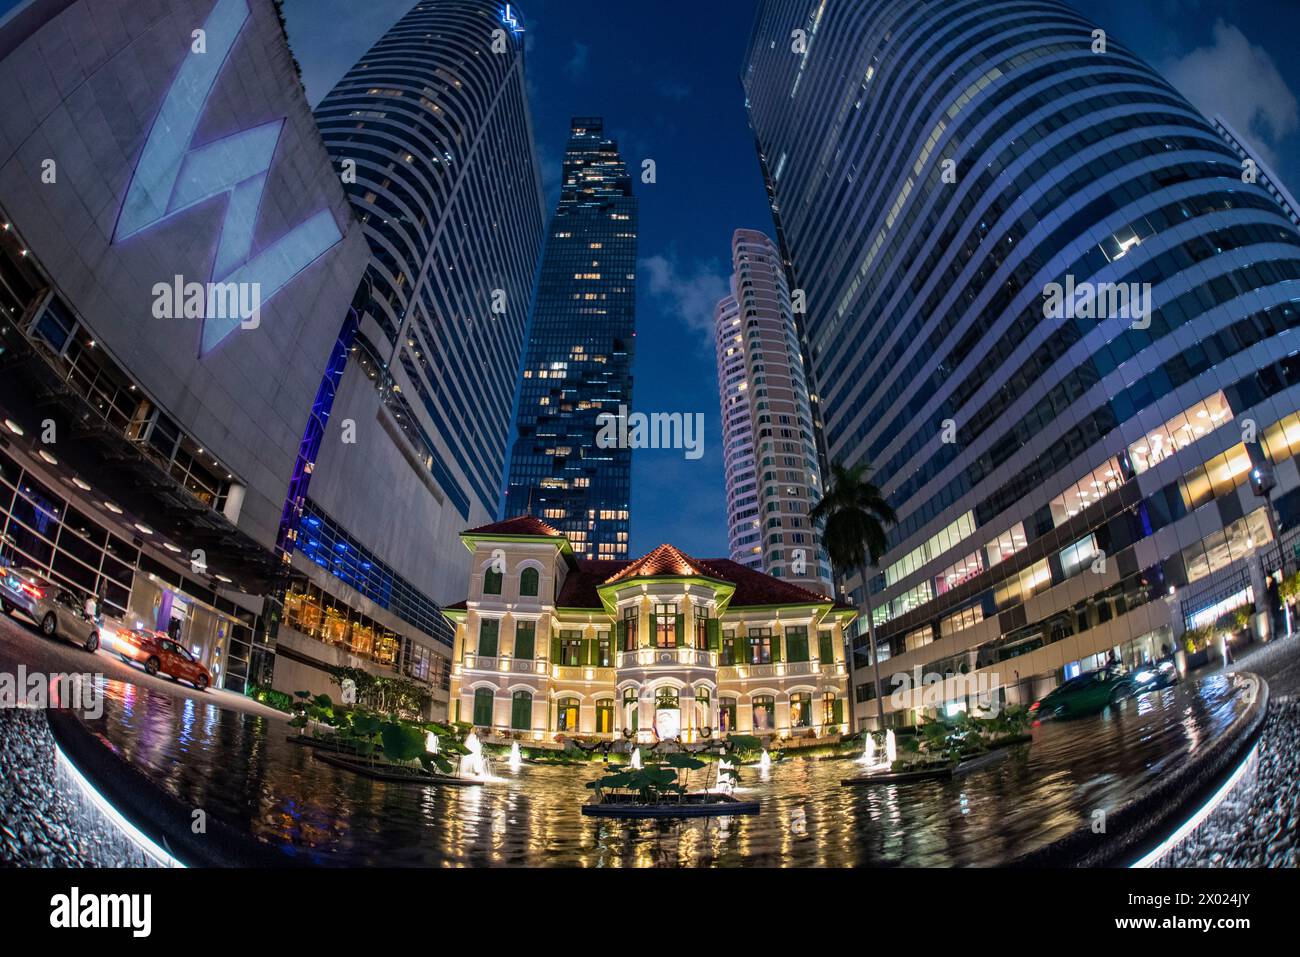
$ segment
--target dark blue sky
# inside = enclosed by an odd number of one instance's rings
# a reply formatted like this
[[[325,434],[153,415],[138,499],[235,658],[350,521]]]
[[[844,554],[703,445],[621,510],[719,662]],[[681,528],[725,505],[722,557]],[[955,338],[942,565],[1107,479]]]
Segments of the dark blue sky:
[[[705,413],[707,454],[696,462],[670,451],[636,451],[634,459],[631,551],[636,556],[667,540],[698,556],[724,556],[726,548],[717,384],[710,327],[713,303],[726,292],[731,234],[738,226],[772,230],[738,77],[756,3],[750,0],[658,0],[654,3],[583,0],[530,0],[521,6],[528,33],[528,68],[532,113],[549,204],[553,206],[569,116],[587,114],[604,115],[632,167],[651,157],[657,164],[658,184],[637,186],[641,217],[635,410]],[[1072,0],[1072,5],[1148,60],[1205,111],[1223,111],[1242,134],[1250,134],[1293,192],[1300,183],[1300,123],[1294,91],[1300,90],[1300,58],[1293,55],[1300,30],[1300,3],[1288,0]],[[415,0],[285,0],[290,35],[313,104]]]

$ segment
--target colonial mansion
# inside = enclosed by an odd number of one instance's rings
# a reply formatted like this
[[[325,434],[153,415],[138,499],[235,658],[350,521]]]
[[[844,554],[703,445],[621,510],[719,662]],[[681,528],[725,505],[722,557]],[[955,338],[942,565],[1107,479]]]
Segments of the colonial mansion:
[[[456,629],[451,685],[451,718],[471,723],[485,736],[547,743],[561,737],[698,741],[732,732],[784,738],[816,738],[848,732],[844,630],[857,615],[852,607],[725,559],[696,560],[667,544],[634,561],[579,559],[565,535],[534,517],[524,516],[466,531],[460,536],[473,555],[469,599],[443,610]]]

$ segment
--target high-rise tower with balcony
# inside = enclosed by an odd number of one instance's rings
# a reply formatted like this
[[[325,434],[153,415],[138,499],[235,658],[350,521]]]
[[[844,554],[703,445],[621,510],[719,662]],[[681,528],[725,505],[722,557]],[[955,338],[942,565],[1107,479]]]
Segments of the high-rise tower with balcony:
[[[1099,45],[1094,24],[1060,3],[763,0],[742,71],[749,113],[793,285],[808,296],[805,336],[831,460],[869,463],[899,518],[870,589],[883,674],[949,675],[943,687],[946,708],[1031,701],[1054,683],[1116,657],[1131,666],[1176,649],[1203,652],[1200,627],[1237,608],[1255,608],[1254,632],[1268,631],[1266,576],[1282,564],[1300,519],[1300,475],[1291,454],[1300,447],[1300,364],[1292,360],[1300,317],[1300,232],[1265,185],[1243,181],[1243,159],[1188,101],[1112,35]],[[865,627],[853,647],[857,722],[877,716]],[[916,721],[916,696],[884,704],[888,723]],[[1278,481],[1270,503],[1255,495],[1250,477],[1271,467]]]
[[[740,228],[733,236],[731,294],[719,302],[715,310],[715,334],[721,403],[730,559],[825,594],[830,590],[830,570],[807,515],[822,493],[810,400],[787,280],[779,251],[764,233]]]
[[[508,515],[532,514],[564,533],[579,554],[600,560],[628,557],[631,449],[598,441],[607,416],[619,417],[630,409],[635,328],[635,282],[638,216],[629,173],[616,142],[606,136],[601,117],[575,117],[565,155],[561,196],[551,224],[540,272],[519,398],[506,508]]]
[[[517,7],[482,0],[418,0],[344,76],[314,111],[318,127],[368,241],[370,256],[364,284],[342,326],[314,405],[282,521],[281,548],[292,575],[277,643],[276,684],[329,693],[328,667],[390,665],[435,685],[435,714],[445,699],[451,636],[438,607],[462,589],[468,558],[456,540],[460,528],[495,518],[505,475],[505,455],[532,290],[544,232],[545,211],[525,87],[524,23]],[[399,661],[374,649],[395,647],[389,635],[401,635]]]

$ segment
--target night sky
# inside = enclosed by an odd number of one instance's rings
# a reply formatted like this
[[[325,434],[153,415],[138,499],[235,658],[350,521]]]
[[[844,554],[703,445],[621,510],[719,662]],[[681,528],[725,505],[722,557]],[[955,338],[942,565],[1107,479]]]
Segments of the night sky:
[[[706,455],[690,462],[679,452],[645,450],[634,453],[631,554],[638,555],[667,540],[700,557],[724,556],[727,552],[717,383],[710,330],[713,304],[727,291],[731,234],[738,226],[772,230],[738,78],[756,4],[751,0],[659,0],[652,4],[622,0],[530,0],[520,6],[528,35],[528,69],[532,114],[549,206],[554,206],[569,116],[603,115],[635,170],[648,157],[657,163],[658,183],[637,186],[641,217],[634,411],[703,412],[706,418]],[[1219,111],[1262,152],[1294,193],[1300,185],[1300,112],[1294,91],[1300,90],[1300,58],[1294,57],[1295,37],[1300,34],[1300,3],[1282,0],[1072,0],[1073,6],[1144,57],[1206,112]],[[290,36],[313,105],[415,0],[285,0]]]

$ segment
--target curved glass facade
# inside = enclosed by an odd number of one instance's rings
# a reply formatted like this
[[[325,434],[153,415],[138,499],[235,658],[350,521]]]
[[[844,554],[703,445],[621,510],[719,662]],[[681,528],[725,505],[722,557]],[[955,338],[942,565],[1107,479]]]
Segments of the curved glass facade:
[[[900,517],[872,588],[881,655],[891,672],[993,670],[1005,701],[1034,695],[1036,678],[1066,675],[1095,654],[1138,644],[1171,645],[1209,609],[1261,598],[1264,571],[1282,561],[1272,540],[1290,541],[1296,472],[1284,424],[1300,403],[1289,361],[1300,294],[1300,234],[1270,188],[1243,180],[1240,150],[1165,81],[1113,38],[1099,51],[1090,23],[1060,3],[970,0],[925,4],[884,0],[847,5],[766,0],[755,24],[744,74],[749,109],[793,282],[808,294],[806,334],[831,459],[870,463]],[[859,717],[875,714],[864,635],[854,649]],[[1251,468],[1273,464],[1278,478],[1275,515],[1249,486]],[[791,31],[805,30],[807,50],[792,53]]]
[[[403,427],[416,452],[463,520],[496,514],[505,468],[506,444],[535,271],[544,227],[544,212],[524,82],[523,29],[515,11],[485,0],[422,0],[397,22],[340,81],[315,110],[318,125],[366,231],[373,257],[368,272],[373,302],[360,324],[359,345],[384,370],[376,386],[405,396],[404,412],[417,420]],[[346,182],[354,163],[356,182]]]

